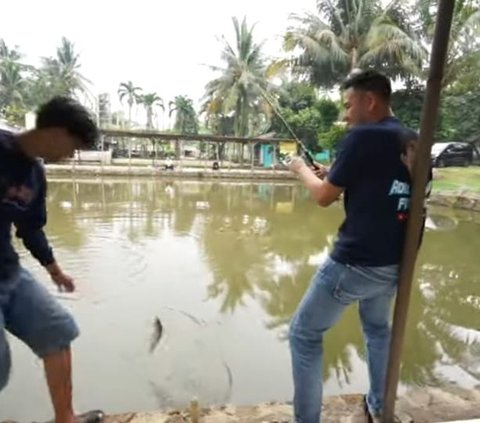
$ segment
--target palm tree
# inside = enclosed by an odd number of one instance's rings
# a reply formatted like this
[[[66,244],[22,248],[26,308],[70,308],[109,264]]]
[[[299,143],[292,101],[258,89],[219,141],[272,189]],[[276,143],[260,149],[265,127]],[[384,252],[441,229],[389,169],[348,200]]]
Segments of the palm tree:
[[[271,92],[273,88],[269,81],[271,76],[262,53],[263,43],[255,43],[253,35],[254,26],[248,27],[245,17],[240,24],[237,18],[233,18],[236,44],[233,46],[222,36],[223,48],[221,59],[225,62],[225,67],[211,66],[213,70],[222,73],[219,77],[211,81],[206,85],[205,102],[202,109],[207,115],[226,114],[234,111],[234,130],[236,136],[247,136],[257,129],[252,126],[252,117],[259,112],[265,116],[269,117],[271,108],[270,104],[265,97],[266,93]]]
[[[97,102],[98,115],[99,125],[102,127],[106,127],[110,126],[112,117],[110,101],[110,97],[108,93],[102,93],[98,95]]]
[[[75,50],[75,45],[64,36],[61,41],[61,45],[57,48],[56,57],[46,57],[42,58],[42,67],[40,71],[39,79],[46,80],[52,95],[59,94],[75,96],[81,93],[92,96],[88,87],[91,82],[82,75],[79,70],[81,66],[79,62],[80,55]]]
[[[139,103],[143,104],[145,108],[147,116],[147,120],[146,125],[147,129],[152,129],[154,125],[153,124],[154,108],[157,107],[164,111],[165,109],[163,99],[155,93],[144,94],[139,96]]]
[[[141,88],[133,84],[131,81],[121,83],[117,92],[121,103],[125,97],[127,98],[128,110],[128,126],[131,127],[132,125],[132,108],[134,104],[139,102]],[[131,163],[131,159],[132,143],[130,139],[128,142],[128,148],[129,166]]]
[[[21,73],[21,66],[13,60],[8,59],[3,61],[0,67],[0,109],[6,106],[12,105],[23,105],[24,95],[25,81]]]
[[[19,51],[17,45],[16,47],[12,49],[8,47],[3,39],[0,39],[0,62],[4,62],[2,61],[7,60],[17,61],[22,57],[21,53]]]
[[[28,68],[18,61],[22,58],[22,56],[17,47],[12,49],[8,47],[3,39],[0,39],[0,110],[4,109],[7,106],[14,106],[23,105],[25,94],[26,82],[22,72]]]
[[[425,50],[416,39],[405,18],[407,12],[400,8],[400,0],[393,0],[383,11],[380,0],[338,0],[335,5],[332,0],[317,0],[318,13],[294,14],[290,17],[295,24],[287,30],[284,41],[284,49],[289,52],[299,49],[301,53],[291,59],[294,72],[309,79],[315,85],[329,88],[342,80],[354,69],[372,67],[379,68],[392,77],[405,77],[412,73],[418,74],[426,54]]]
[[[169,102],[169,116],[170,118],[174,112],[175,116],[174,131],[184,134],[194,134],[198,133],[198,121],[196,112],[193,106],[193,103],[191,99],[185,96],[179,95],[174,100]],[[180,144],[179,140],[175,140],[175,155],[177,159],[180,157]]]
[[[471,74],[475,74],[480,65],[480,7],[478,1],[470,0],[457,0],[455,7],[449,41],[443,81],[442,82],[443,87],[449,87],[455,84],[462,73],[470,71]],[[436,18],[435,13],[437,0],[417,0],[416,8],[420,14],[419,19],[422,24],[422,34],[427,45],[431,45],[434,33]]]
[[[138,100],[145,108],[147,116],[146,127],[148,129],[153,129],[154,125],[153,124],[154,108],[157,107],[162,109],[162,111],[165,111],[164,103],[162,98],[155,93],[150,93],[146,94],[140,95]],[[152,147],[153,145],[155,156],[155,160],[157,157],[157,144],[154,139],[151,139]]]
[[[175,112],[175,118],[174,129],[181,133],[190,133],[194,134],[198,132],[198,123],[196,113],[191,99],[185,96],[180,95],[176,96],[174,100],[169,102],[169,118]]]
[[[121,103],[125,97],[127,98],[128,110],[128,117],[129,127],[132,124],[131,115],[133,105],[139,101],[139,96],[141,91],[140,87],[134,85],[132,81],[131,81],[121,83],[117,92]]]

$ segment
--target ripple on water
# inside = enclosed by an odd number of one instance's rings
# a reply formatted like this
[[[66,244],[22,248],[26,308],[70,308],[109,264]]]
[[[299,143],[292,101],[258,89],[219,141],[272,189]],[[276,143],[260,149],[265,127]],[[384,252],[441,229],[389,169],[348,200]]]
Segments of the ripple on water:
[[[65,240],[69,236],[67,230],[57,231],[56,237],[52,239],[52,243],[60,256],[62,267],[72,274],[82,285],[82,297],[86,295],[95,304],[102,303],[115,297],[123,296],[131,286],[142,283],[148,270],[148,265],[145,255],[145,244],[140,241],[132,240],[125,226],[126,219],[122,217],[107,221],[98,216],[97,218],[89,220],[89,228],[85,233],[82,245],[68,246]]]
[[[218,348],[218,343],[213,325],[185,311],[168,308],[161,308],[156,316],[152,316],[152,325],[150,329],[154,337],[156,328],[154,321],[157,317],[162,322],[162,337],[149,356],[147,371],[151,390],[160,408],[177,407],[184,407],[195,397],[204,405],[223,404],[230,401],[234,384],[234,376],[228,364],[224,360],[221,352]]]
[[[131,218],[117,217],[111,223],[99,224],[95,236],[97,239],[97,245],[101,246],[101,249],[110,248],[114,251],[115,257],[112,258],[116,264],[115,273],[124,275],[129,284],[135,284],[144,279],[148,267],[148,263],[145,259],[145,242],[138,240],[132,240],[132,236],[129,236],[129,229],[124,226],[131,223]]]

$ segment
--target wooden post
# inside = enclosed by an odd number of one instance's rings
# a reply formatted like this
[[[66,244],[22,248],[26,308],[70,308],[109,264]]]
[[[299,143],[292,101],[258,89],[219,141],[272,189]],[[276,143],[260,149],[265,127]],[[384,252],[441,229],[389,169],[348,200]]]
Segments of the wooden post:
[[[104,135],[100,135],[101,143],[101,162],[100,160],[101,172],[103,178],[104,170],[104,156],[105,158],[104,152],[105,154],[104,147],[104,140],[105,136]]]
[[[276,144],[272,144],[273,154],[273,161],[272,159],[273,167],[273,172],[275,175],[276,171],[277,160],[276,149]]]
[[[202,145],[200,141],[199,143],[199,153],[200,151],[199,158],[200,166],[201,166],[203,162],[203,170],[205,173],[207,170],[208,155],[209,145],[207,141],[205,149],[206,151],[206,156],[203,157],[203,161],[200,159],[202,156],[201,145]]]
[[[182,156],[183,144],[183,140],[180,140],[179,138],[178,143],[180,151],[179,160],[179,166],[178,164],[179,170],[181,170],[183,174],[183,165]]]
[[[190,419],[191,423],[199,423],[199,419],[200,415],[199,408],[198,400],[197,399],[193,399],[190,403]]]
[[[254,155],[255,147],[256,143],[252,142],[250,142],[250,152],[251,166],[251,172],[253,176],[254,170]]]
[[[431,157],[431,150],[440,100],[441,87],[452,19],[455,4],[455,0],[439,0],[437,19],[430,61],[430,68],[425,97],[423,105],[420,133],[420,140],[417,150],[413,170],[413,186],[407,230],[400,272],[400,277],[395,307],[386,382],[383,417],[383,423],[393,423],[396,396],[400,370],[402,348],[404,339],[412,282],[423,222],[423,216],[425,196],[425,189],[428,179]]]
[[[129,175],[131,172],[131,157],[132,143],[132,139],[130,138],[128,138],[128,156],[129,160],[128,163],[129,171]]]

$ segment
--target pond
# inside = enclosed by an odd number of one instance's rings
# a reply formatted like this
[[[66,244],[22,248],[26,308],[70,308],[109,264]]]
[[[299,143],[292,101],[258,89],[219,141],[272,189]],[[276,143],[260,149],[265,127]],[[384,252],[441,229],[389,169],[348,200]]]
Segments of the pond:
[[[75,315],[83,333],[74,344],[74,386],[78,411],[100,407],[112,413],[182,406],[196,396],[202,405],[226,403],[247,404],[273,400],[290,401],[292,392],[290,357],[286,338],[288,323],[315,270],[331,249],[344,214],[340,204],[321,210],[310,201],[304,189],[296,183],[215,182],[138,179],[51,179],[48,196],[49,222],[46,229],[61,266],[76,279],[77,293],[58,297]],[[401,374],[401,389],[413,385],[439,385],[452,382],[468,387],[480,384],[480,216],[443,209],[430,209],[424,244],[419,257]],[[366,391],[368,385],[364,348],[356,307],[351,307],[325,339],[324,375],[326,395]],[[13,370],[10,384],[0,395],[0,420],[40,421],[52,417],[41,364],[23,344],[10,337],[13,357]],[[23,263],[54,292],[44,271],[16,241]],[[163,324],[163,336],[157,345],[154,340],[156,318]]]

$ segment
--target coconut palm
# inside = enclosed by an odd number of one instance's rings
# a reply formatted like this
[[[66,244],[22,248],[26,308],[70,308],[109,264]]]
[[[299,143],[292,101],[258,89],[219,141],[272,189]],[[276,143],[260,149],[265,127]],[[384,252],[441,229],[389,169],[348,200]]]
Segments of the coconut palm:
[[[14,49],[9,48],[3,39],[0,39],[0,62],[4,62],[2,61],[7,60],[18,61],[22,57],[21,53],[19,51],[17,45]]]
[[[92,83],[80,73],[80,56],[75,50],[75,45],[63,36],[60,46],[57,48],[55,57],[46,57],[42,58],[42,66],[39,77],[47,80],[49,86],[49,90],[54,94],[60,94],[74,96],[81,94],[92,95],[89,91],[89,85]]]
[[[0,110],[7,106],[22,105],[24,101],[26,81],[22,73],[26,68],[20,61],[22,55],[18,49],[18,47],[13,48],[9,48],[3,39],[0,39]]]
[[[7,59],[2,62],[0,69],[0,109],[8,105],[23,104],[24,97],[25,81],[21,72],[21,67],[17,62]]]
[[[175,118],[174,129],[177,133],[188,134],[194,134],[198,133],[198,121],[196,112],[194,108],[192,100],[186,96],[177,95],[174,100],[169,102],[169,119],[175,113]],[[180,141],[175,139],[175,155],[178,160],[180,157]]]
[[[142,90],[140,87],[134,85],[132,81],[131,81],[121,83],[117,92],[121,103],[126,98],[128,106],[128,118],[129,126],[133,125],[132,124],[132,115],[131,117],[133,105],[139,102],[139,97]]]
[[[194,134],[198,132],[198,122],[196,113],[191,99],[182,95],[178,95],[180,96],[176,96],[174,100],[169,102],[169,118],[175,113],[175,119],[174,128],[177,132],[184,133],[190,133]]]
[[[284,47],[287,52],[301,51],[299,55],[294,55],[291,60],[294,72],[309,79],[315,85],[329,88],[343,79],[354,69],[373,67],[381,69],[392,77],[404,77],[412,73],[419,73],[426,52],[414,35],[405,18],[406,11],[401,8],[399,0],[394,0],[383,10],[380,0],[317,0],[317,13],[291,14],[293,25],[287,31],[284,41]]]
[[[223,49],[221,57],[225,63],[224,67],[211,66],[213,70],[220,73],[219,77],[211,81],[206,85],[205,102],[202,109],[207,115],[224,114],[234,113],[234,130],[236,136],[246,136],[259,129],[252,126],[252,118],[259,112],[266,116],[270,115],[271,106],[265,97],[265,93],[272,91],[272,86],[269,81],[276,68],[270,72],[262,52],[263,43],[257,44],[254,40],[253,34],[254,26],[248,27],[245,17],[241,23],[234,17],[233,22],[235,33],[235,45],[231,44],[222,36]]]
[[[147,129],[152,129],[154,125],[153,124],[154,108],[158,107],[164,111],[165,109],[163,99],[155,93],[144,94],[139,96],[139,101],[145,108],[147,116],[147,120],[146,125]]]
[[[451,28],[443,81],[442,80],[443,87],[450,87],[459,81],[461,75],[466,72],[475,75],[480,65],[480,6],[478,1],[474,0],[456,0],[452,24]],[[419,20],[422,25],[421,31],[426,45],[432,45],[436,19],[436,13],[438,0],[417,0],[416,5],[419,15]]]

